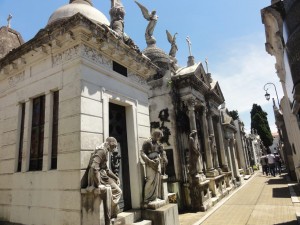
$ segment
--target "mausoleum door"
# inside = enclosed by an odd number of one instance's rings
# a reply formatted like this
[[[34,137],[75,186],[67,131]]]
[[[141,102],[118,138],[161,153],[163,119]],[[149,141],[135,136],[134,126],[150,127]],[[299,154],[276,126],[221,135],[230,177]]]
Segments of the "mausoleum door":
[[[113,171],[118,169],[111,165],[112,172],[118,173],[121,183],[121,187],[123,194],[120,200],[119,205],[122,211],[128,210],[132,208],[131,203],[131,197],[130,178],[129,169],[128,150],[127,139],[126,118],[126,114],[125,107],[111,103],[109,103],[109,136],[115,137],[118,142],[119,157],[121,157],[119,171]],[[115,160],[111,160],[111,164],[117,161],[116,154],[112,154]]]

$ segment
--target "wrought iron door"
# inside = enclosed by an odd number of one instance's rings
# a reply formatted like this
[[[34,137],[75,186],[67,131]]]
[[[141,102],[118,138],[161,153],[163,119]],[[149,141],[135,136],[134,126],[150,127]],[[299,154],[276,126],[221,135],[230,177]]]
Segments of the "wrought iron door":
[[[113,172],[118,173],[121,182],[121,186],[123,193],[122,197],[119,204],[121,210],[123,211],[128,210],[132,208],[131,203],[131,197],[130,180],[129,167],[128,150],[127,139],[126,118],[126,114],[125,107],[111,103],[109,103],[109,136],[115,137],[118,142],[118,153],[120,160],[118,160],[117,154],[113,154],[112,163],[120,162],[119,166],[111,165]]]

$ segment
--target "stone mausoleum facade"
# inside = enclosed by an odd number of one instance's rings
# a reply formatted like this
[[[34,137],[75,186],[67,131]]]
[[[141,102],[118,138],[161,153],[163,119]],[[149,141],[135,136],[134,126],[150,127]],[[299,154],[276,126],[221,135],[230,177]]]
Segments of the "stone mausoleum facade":
[[[20,34],[8,26],[0,27],[0,221],[21,224],[67,224],[71,225],[92,224],[108,224],[104,219],[102,204],[106,204],[102,197],[87,197],[87,170],[91,156],[96,146],[104,142],[107,137],[112,136],[117,139],[119,152],[115,155],[109,155],[108,165],[119,177],[123,194],[119,204],[120,209],[119,220],[121,224],[144,220],[145,224],[178,225],[178,211],[205,211],[242,183],[245,175],[251,175],[251,149],[241,121],[233,121],[228,112],[219,82],[214,80],[209,72],[205,70],[201,62],[195,63],[191,54],[186,67],[177,66],[176,53],[177,49],[175,35],[167,37],[172,46],[169,55],[159,48],[148,27],[147,48],[141,51],[123,31],[124,26],[121,1],[112,1],[111,22],[95,8],[91,1],[75,0],[53,12],[45,28],[40,30],[34,38],[24,43]],[[161,140],[169,162],[165,169],[166,176],[162,176],[162,190],[168,204],[158,209],[150,210],[143,207],[143,192],[145,176],[144,163],[140,155],[143,143],[156,128],[165,134]],[[197,173],[192,175],[191,146],[195,147],[199,153]],[[191,145],[192,133],[197,135],[192,137],[198,140],[197,145]],[[143,13],[144,8],[139,5]]]

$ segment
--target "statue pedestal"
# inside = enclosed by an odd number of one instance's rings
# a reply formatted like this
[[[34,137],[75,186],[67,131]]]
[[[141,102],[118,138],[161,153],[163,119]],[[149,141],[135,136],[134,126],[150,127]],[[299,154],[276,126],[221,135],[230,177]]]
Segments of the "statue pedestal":
[[[168,204],[156,210],[147,209],[143,210],[142,213],[142,218],[145,220],[151,220],[153,224],[158,225],[180,225],[179,222],[178,209],[177,204]]]
[[[151,202],[146,205],[145,206],[146,209],[150,209],[155,210],[161,207],[166,205],[167,204],[166,200],[156,199],[158,200],[155,200]]]
[[[81,194],[82,210],[81,217],[82,221],[81,225],[93,225],[97,224],[104,225],[110,225],[111,202],[111,195],[112,195],[110,186],[103,186],[99,188],[92,188],[88,190],[86,189],[81,189]]]
[[[161,175],[161,198],[167,202],[168,204],[168,185],[167,181],[168,177],[167,175]]]
[[[210,181],[208,180],[203,181],[202,182],[201,177],[192,177],[194,178],[190,178],[189,185],[190,199],[191,203],[191,207],[193,211],[205,211],[211,207],[212,205],[211,194],[210,196],[209,185]]]

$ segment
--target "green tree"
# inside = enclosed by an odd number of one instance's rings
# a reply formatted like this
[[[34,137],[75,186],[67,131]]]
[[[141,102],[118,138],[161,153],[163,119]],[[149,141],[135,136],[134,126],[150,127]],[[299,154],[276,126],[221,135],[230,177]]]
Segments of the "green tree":
[[[232,120],[236,120],[239,119],[239,115],[237,110],[231,110],[233,111],[229,111],[228,114],[234,119]]]
[[[269,125],[267,118],[267,114],[268,115],[265,111],[262,110],[261,106],[257,105],[258,104],[253,104],[253,106],[251,112],[250,111],[251,117],[251,130],[254,129],[258,132],[257,133],[260,137],[265,147],[268,149],[268,147],[272,145],[273,141],[273,139]]]

